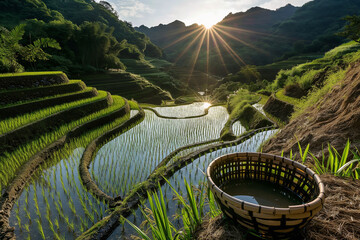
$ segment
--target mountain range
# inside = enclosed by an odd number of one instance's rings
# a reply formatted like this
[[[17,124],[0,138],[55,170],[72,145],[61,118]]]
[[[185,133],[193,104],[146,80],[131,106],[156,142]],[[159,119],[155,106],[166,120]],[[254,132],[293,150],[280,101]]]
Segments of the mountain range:
[[[261,65],[271,63],[278,59],[285,59],[294,55],[322,53],[342,43],[344,39],[336,35],[345,25],[344,16],[358,14],[360,10],[360,1],[356,0],[314,0],[300,7],[295,7],[289,4],[276,10],[270,10],[258,7],[251,8],[245,12],[230,13],[208,31],[204,30],[204,26],[196,24],[188,26],[178,20],[166,25],[162,24],[149,28],[143,25],[135,29],[146,34],[156,44],[162,48],[167,59],[183,66],[194,66],[198,69],[220,75],[224,75],[230,72],[236,72],[245,64]],[[204,37],[199,33],[203,33]]]

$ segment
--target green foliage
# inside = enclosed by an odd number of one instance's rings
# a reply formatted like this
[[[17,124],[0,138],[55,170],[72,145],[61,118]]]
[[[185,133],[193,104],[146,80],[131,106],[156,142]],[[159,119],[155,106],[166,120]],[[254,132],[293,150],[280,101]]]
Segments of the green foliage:
[[[17,61],[17,55],[21,50],[22,46],[18,43],[22,39],[24,32],[24,25],[19,25],[9,32],[6,28],[1,28],[0,35],[0,72],[18,72],[23,70],[23,68]]]
[[[314,87],[314,85],[321,88],[321,86],[326,87],[327,83],[332,81],[326,79],[334,79],[335,77],[341,77],[344,72],[338,68],[343,68],[343,66],[356,61],[356,60],[360,59],[360,45],[354,42],[348,42],[350,43],[343,44],[333,49],[326,53],[323,57],[307,63],[301,64],[292,68],[293,69],[279,71],[279,72],[275,80],[268,88],[269,90],[274,91],[289,85],[294,84],[299,84],[302,89],[306,92],[310,91],[311,92],[317,91]],[[333,75],[337,73],[337,76]]]
[[[214,102],[226,102],[229,95],[234,93],[235,92],[239,89],[241,84],[236,82],[227,82],[220,85],[220,86],[213,90],[211,97],[213,103]]]
[[[115,37],[111,36],[114,29],[109,27],[102,23],[96,22],[85,22],[79,26],[80,30],[77,34],[76,40],[77,40],[80,56],[79,55],[82,65],[89,65],[93,66],[97,68],[124,68],[124,66],[120,60],[117,56],[124,47],[124,44],[118,43]]]
[[[22,70],[21,65],[25,67],[38,70],[59,69],[72,74],[79,74],[83,72],[94,72],[109,68],[122,69],[126,69],[119,57],[142,59],[145,53],[155,57],[160,57],[162,53],[160,49],[156,46],[143,34],[135,31],[130,24],[119,20],[117,14],[109,3],[104,2],[69,0],[65,1],[49,0],[30,0],[22,1],[5,0],[0,2],[0,24],[8,28],[21,23],[25,22],[25,37],[22,42],[28,44],[28,48],[23,51],[25,56],[19,64],[19,71]],[[50,47],[55,45],[45,40],[32,42],[32,39],[41,39],[55,39],[61,47],[63,51],[50,51],[51,56],[38,49],[40,45]],[[14,68],[14,62],[8,61],[5,65],[3,72],[7,72],[9,68]],[[35,63],[36,58],[38,60],[46,59],[49,61],[43,62]],[[8,19],[1,18],[6,15]]]
[[[234,82],[238,83],[238,88],[243,88],[248,89],[248,90],[253,92],[266,88],[268,84],[268,80],[262,80],[262,76],[259,72],[256,66],[248,65],[247,65],[243,67],[235,74],[229,74],[221,81],[225,83],[230,82]]]
[[[284,95],[284,89],[280,89],[282,90],[277,91],[275,95],[278,99],[291,104],[295,106],[299,106],[297,105],[301,104],[301,100],[300,100],[296,98],[291,97]]]
[[[49,38],[40,38],[33,42],[25,46],[24,46],[19,43],[22,39],[25,32],[24,27],[26,26],[22,24],[17,26],[13,30],[9,31],[5,28],[1,28],[0,35],[0,72],[18,72],[23,70],[23,68],[19,62],[18,58],[19,54],[25,62],[34,63],[38,60],[47,60],[50,55],[45,52],[42,48],[52,48],[60,50],[61,48],[56,40]]]
[[[184,178],[184,182],[187,194],[187,200],[180,194],[174,188],[166,178],[165,180],[175,194],[182,207],[182,213],[181,217],[184,225],[184,232],[176,229],[171,222],[166,211],[166,206],[160,184],[159,186],[159,192],[160,196],[154,193],[152,196],[148,192],[148,197],[151,209],[150,214],[151,218],[142,210],[144,216],[149,224],[152,233],[153,239],[162,240],[188,239],[192,239],[196,229],[202,222],[205,199],[204,191],[201,191],[198,200],[196,200],[195,193],[192,187],[187,182]],[[151,239],[144,232],[128,220],[125,219],[138,233],[143,239]],[[219,211],[214,202],[214,198],[209,196],[210,208],[213,209],[212,214],[217,215]]]
[[[256,66],[251,65],[247,65],[243,67],[235,74],[230,74],[227,76],[226,76],[224,80],[227,81],[239,82],[243,83],[247,83],[247,84],[261,80],[261,75],[257,70]]]
[[[311,153],[310,153],[316,165],[314,165],[316,173],[320,174],[324,174],[328,173],[336,176],[347,177],[351,177],[355,179],[359,179],[360,175],[360,160],[359,151],[353,152],[354,159],[349,160],[350,152],[350,141],[348,140],[343,151],[341,155],[334,147],[328,144],[328,154],[327,158],[323,152],[321,160],[316,157]]]
[[[153,239],[162,240],[174,240],[179,238],[179,232],[175,228],[171,222],[167,214],[166,206],[160,184],[159,183],[159,188],[160,196],[154,193],[152,197],[148,192],[148,198],[151,210],[152,219],[148,217],[146,213],[142,210],[144,216],[148,222],[152,233]],[[142,238],[150,240],[150,238],[140,229],[128,220],[126,220],[142,237]]]
[[[221,211],[218,206],[215,199],[214,195],[210,189],[209,187],[207,190],[208,201],[209,209],[209,211],[210,217],[213,218],[221,214]]]
[[[305,111],[309,106],[312,106],[319,103],[320,100],[337,84],[344,78],[349,68],[349,67],[345,69],[340,69],[340,70],[329,74],[325,81],[323,86],[319,88],[316,87],[312,88],[305,99],[301,101],[297,101],[296,110],[293,114],[291,118],[295,118]]]
[[[346,20],[348,22],[343,31],[339,33],[339,35],[347,38],[356,42],[359,42],[360,44],[360,16],[355,15],[353,16],[347,16],[343,19]]]
[[[251,93],[247,90],[243,89],[239,89],[234,95],[230,96],[228,103],[227,108],[230,113],[230,119],[237,119],[239,116],[241,111],[244,107],[246,105],[250,103],[255,102],[260,99],[260,97],[252,93]]]

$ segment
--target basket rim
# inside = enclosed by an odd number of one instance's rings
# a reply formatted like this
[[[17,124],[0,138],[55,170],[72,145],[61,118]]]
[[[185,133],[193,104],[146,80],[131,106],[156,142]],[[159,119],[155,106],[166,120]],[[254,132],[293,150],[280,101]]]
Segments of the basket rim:
[[[254,152],[237,152],[239,153],[234,153],[223,155],[213,160],[209,165],[207,169],[206,174],[207,179],[211,186],[211,190],[215,190],[216,192],[220,193],[221,198],[225,199],[230,202],[234,202],[241,205],[242,209],[246,209],[250,210],[258,209],[258,213],[279,214],[277,213],[290,214],[295,213],[304,212],[316,209],[324,204],[325,198],[325,190],[324,185],[319,176],[312,170],[304,165],[300,163],[287,158],[276,155],[264,153]],[[279,160],[283,162],[287,162],[303,170],[308,174],[314,178],[316,184],[319,188],[319,193],[315,199],[309,202],[297,205],[290,205],[289,207],[285,208],[274,207],[263,205],[251,203],[243,200],[238,199],[228,194],[224,191],[219,188],[213,181],[210,175],[210,169],[219,159],[230,158],[234,156],[250,156],[248,155],[257,156],[264,156],[273,158]]]

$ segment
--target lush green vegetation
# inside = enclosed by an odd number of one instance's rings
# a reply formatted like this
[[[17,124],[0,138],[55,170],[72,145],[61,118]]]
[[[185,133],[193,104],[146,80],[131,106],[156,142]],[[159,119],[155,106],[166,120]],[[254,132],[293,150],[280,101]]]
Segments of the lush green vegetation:
[[[99,94],[95,97],[81,100],[56,106],[43,109],[40,110],[35,112],[22,115],[13,118],[9,118],[2,121],[1,120],[0,127],[0,134],[3,134],[8,132],[14,129],[18,128],[27,124],[46,117],[58,112],[78,106],[82,105],[86,105],[88,103],[93,102],[106,97],[107,93],[103,91],[99,91]]]
[[[17,41],[24,45],[27,51],[22,51],[24,57],[15,65],[12,60],[9,64],[8,58],[1,57],[0,72],[15,71],[22,71],[24,66],[27,70],[33,69],[47,70],[51,69],[64,71],[68,73],[77,74],[82,72],[97,71],[110,68],[125,68],[119,58],[130,58],[141,59],[145,56],[160,57],[162,53],[145,35],[134,30],[129,23],[119,20],[117,14],[109,4],[104,2],[98,3],[94,1],[81,1],[31,0],[21,1],[6,0],[0,2],[0,11],[1,39],[8,39],[5,43]],[[0,56],[5,52],[15,55],[15,44],[0,44]],[[16,38],[11,39],[15,32],[19,32],[19,23],[25,23],[24,38],[18,34]],[[58,50],[49,51],[46,55],[40,47],[56,46]],[[35,61],[36,59],[49,61]],[[56,39],[58,45],[54,45]]]
[[[62,50],[60,46],[56,40],[49,38],[40,38],[33,42],[25,46],[24,46],[18,42],[22,39],[25,32],[24,28],[25,25],[19,25],[10,31],[0,26],[0,72],[19,72],[24,70],[23,66],[19,62],[18,56],[20,55],[22,60],[26,62],[32,66],[39,60],[49,60],[50,55],[44,52],[43,48],[53,48],[58,50]]]
[[[247,129],[251,129],[248,121],[244,121],[247,113],[247,110],[249,107],[252,108],[251,104],[253,104],[260,100],[259,96],[252,93],[247,90],[243,89],[239,89],[237,92],[229,96],[229,98],[227,102],[227,109],[229,113],[229,118],[224,127],[221,133],[221,138],[226,139],[229,137],[231,138],[235,136],[233,136],[231,127],[234,122],[240,120]],[[261,113],[258,114],[257,117],[261,117]],[[253,116],[255,113],[254,111],[251,115]]]
[[[334,85],[338,84],[338,82],[344,78],[350,64],[360,59],[360,47],[358,43],[350,42],[341,45],[327,52],[323,58],[320,58],[313,61],[296,66],[288,70],[281,70],[278,74],[274,82],[267,87],[268,91],[276,91],[276,97],[286,102],[293,104],[296,110],[293,115],[293,118],[300,115],[307,108],[315,104],[327,93],[331,90]],[[302,100],[286,95],[286,88],[295,83],[305,94]]]
[[[172,64],[164,60],[146,58],[148,59],[143,59],[139,60],[133,59],[124,59],[121,61],[125,64],[127,72],[130,72],[139,75],[147,80],[153,84],[158,86],[165,90],[166,90],[177,96],[186,92],[187,92],[187,86],[183,83],[169,75],[168,73],[164,71],[164,66],[168,66],[172,65]]]
[[[150,212],[151,218],[148,217],[148,213],[142,211],[143,214],[151,230],[153,239],[161,239],[165,240],[176,239],[192,239],[194,236],[195,230],[203,223],[205,202],[207,200],[208,206],[210,210],[209,216],[214,217],[220,214],[220,210],[215,203],[214,197],[212,193],[208,188],[207,192],[208,194],[206,199],[203,188],[198,190],[199,191],[194,190],[194,187],[189,185],[185,178],[184,180],[187,196],[187,200],[173,187],[167,179],[165,179],[176,196],[177,200],[182,207],[180,219],[181,217],[184,227],[181,229],[177,229],[171,222],[166,210],[166,206],[163,193],[159,185],[159,197],[155,192],[152,197],[148,192],[148,197],[150,205]],[[126,220],[138,233],[142,238],[150,240],[146,233],[127,219]]]

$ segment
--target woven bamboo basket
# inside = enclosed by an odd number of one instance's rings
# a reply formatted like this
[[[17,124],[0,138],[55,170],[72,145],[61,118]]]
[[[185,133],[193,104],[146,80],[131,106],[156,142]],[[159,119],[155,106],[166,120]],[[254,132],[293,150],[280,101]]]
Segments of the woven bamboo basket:
[[[319,177],[312,170],[301,164],[286,158],[268,154],[256,153],[236,153],[219,157],[210,164],[207,171],[208,184],[224,214],[237,222],[243,227],[264,238],[283,239],[292,238],[322,209],[325,199],[324,190],[324,186]],[[292,191],[299,196],[304,204],[291,206],[284,208],[279,208],[259,205],[240,200],[222,191],[219,187],[228,182],[243,179],[251,179],[271,182],[288,189]]]

